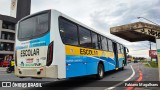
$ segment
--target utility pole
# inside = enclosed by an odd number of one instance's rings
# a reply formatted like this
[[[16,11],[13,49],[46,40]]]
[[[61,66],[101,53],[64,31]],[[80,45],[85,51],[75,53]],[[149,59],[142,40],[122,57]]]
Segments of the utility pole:
[[[151,62],[152,60],[152,56],[151,45],[151,40],[150,43],[150,52]]]

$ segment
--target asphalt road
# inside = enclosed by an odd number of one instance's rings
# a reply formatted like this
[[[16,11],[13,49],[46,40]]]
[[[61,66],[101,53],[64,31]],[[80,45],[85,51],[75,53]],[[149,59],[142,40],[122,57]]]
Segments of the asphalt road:
[[[76,78],[68,79],[59,80],[55,79],[35,79],[27,78],[21,79],[16,77],[13,73],[9,74],[8,75],[5,71],[1,71],[0,74],[0,81],[51,81],[46,83],[43,83],[43,89],[47,89],[45,87],[54,89],[55,90],[91,90],[105,90],[109,89],[116,90],[125,90],[123,89],[129,90],[129,88],[128,87],[124,87],[124,81],[130,81],[134,82],[138,80],[143,81],[157,81],[158,79],[158,69],[156,68],[148,68],[144,67],[144,65],[140,63],[131,63],[127,65],[124,70],[112,71],[110,71],[105,73],[105,77],[101,80],[95,80],[95,77],[93,76],[80,77]],[[158,88],[154,88],[138,87],[132,87],[132,89],[138,90],[142,90],[151,89],[158,90]],[[30,90],[41,89],[39,88],[13,88],[11,89],[19,89]],[[1,89],[10,89],[12,88],[0,88]],[[133,71],[132,69],[133,66]]]

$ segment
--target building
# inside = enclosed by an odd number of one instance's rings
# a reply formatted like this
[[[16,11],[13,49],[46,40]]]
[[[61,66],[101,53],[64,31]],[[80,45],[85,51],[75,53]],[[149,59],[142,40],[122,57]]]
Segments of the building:
[[[16,18],[12,18],[14,17],[0,15],[0,59],[3,60],[7,54],[8,55],[9,55],[13,57],[14,52],[15,38],[15,25],[17,21]]]
[[[0,13],[0,61],[2,61],[8,59],[13,58],[14,54],[15,46],[15,33],[16,33],[15,29],[17,21],[24,17],[25,16],[30,14],[30,10],[31,0],[11,0],[10,15],[12,16],[8,16],[2,15]]]

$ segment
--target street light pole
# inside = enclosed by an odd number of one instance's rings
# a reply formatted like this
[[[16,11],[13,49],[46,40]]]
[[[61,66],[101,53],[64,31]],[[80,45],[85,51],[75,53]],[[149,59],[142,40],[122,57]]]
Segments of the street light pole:
[[[158,26],[160,26],[160,25],[146,18],[142,17],[137,17],[137,19],[143,18],[144,19]]]

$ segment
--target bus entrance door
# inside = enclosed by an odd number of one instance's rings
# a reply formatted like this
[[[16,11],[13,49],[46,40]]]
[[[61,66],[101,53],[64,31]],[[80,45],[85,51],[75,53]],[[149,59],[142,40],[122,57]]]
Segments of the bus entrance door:
[[[125,59],[124,60],[124,64],[127,65],[127,56],[126,47],[123,48],[124,52],[124,55]]]
[[[118,56],[117,45],[114,41],[113,44],[114,55],[115,65],[116,65],[115,68],[117,69],[119,67]]]

